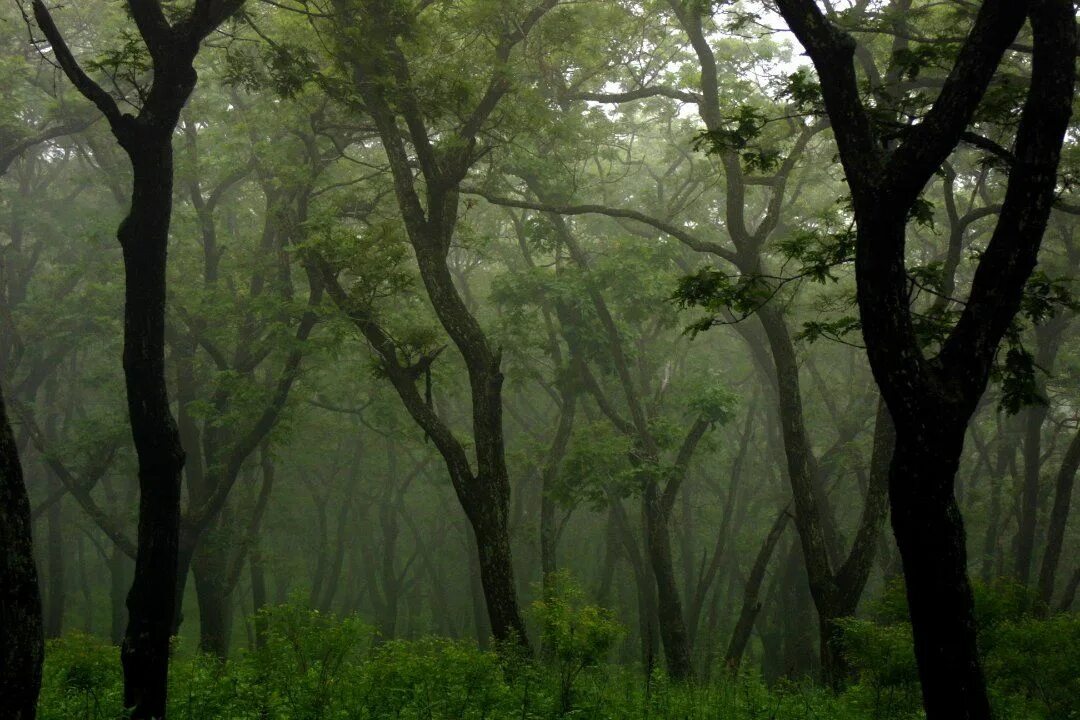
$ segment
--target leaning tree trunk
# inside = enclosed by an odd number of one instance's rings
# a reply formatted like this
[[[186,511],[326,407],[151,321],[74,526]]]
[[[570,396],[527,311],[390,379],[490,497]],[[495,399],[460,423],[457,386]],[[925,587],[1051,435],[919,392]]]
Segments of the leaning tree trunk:
[[[3,398],[0,396],[0,714],[12,720],[34,720],[41,681],[44,650],[42,608],[36,568],[33,554],[31,513],[15,439],[7,418]]]
[[[991,718],[984,676],[978,659],[972,590],[967,575],[964,523],[954,496],[953,480],[958,469],[963,440],[963,423],[958,431],[933,417],[933,426],[920,433],[898,426],[896,450],[891,467],[889,484],[893,527],[902,560],[917,659],[925,706],[934,709],[934,717],[979,720]]]
[[[725,663],[732,670],[738,669],[762,605],[759,599],[761,587],[764,581],[767,568],[790,517],[789,511],[786,507],[775,520],[757,554],[744,588],[742,605],[725,654]]]

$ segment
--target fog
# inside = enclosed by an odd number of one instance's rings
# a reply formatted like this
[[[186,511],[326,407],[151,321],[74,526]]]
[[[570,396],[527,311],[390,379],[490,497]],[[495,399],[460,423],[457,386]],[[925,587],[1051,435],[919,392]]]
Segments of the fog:
[[[220,0],[55,3],[33,0],[0,11],[0,718],[654,717],[659,718],[1068,718],[1080,704],[1079,532],[1071,493],[1080,462],[1078,301],[1073,96],[1075,10],[1064,0],[1025,3],[592,1]]]

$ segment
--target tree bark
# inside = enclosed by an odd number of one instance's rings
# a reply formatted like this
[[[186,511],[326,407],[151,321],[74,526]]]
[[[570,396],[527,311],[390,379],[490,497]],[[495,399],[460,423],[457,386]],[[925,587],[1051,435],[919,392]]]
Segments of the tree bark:
[[[123,253],[125,280],[123,362],[130,429],[137,454],[140,500],[134,580],[127,599],[129,621],[120,655],[124,671],[124,703],[134,720],[165,717],[170,634],[175,620],[177,563],[180,522],[180,490],[184,453],[169,402],[164,363],[167,249],[172,206],[173,170],[172,134],[198,79],[193,64],[203,39],[238,10],[244,0],[198,0],[187,15],[170,22],[158,0],[127,4],[152,61],[153,79],[137,115],[121,113],[115,99],[81,69],[42,0],[33,0],[33,14],[67,79],[105,116],[116,139],[131,160],[133,179],[130,209],[116,233]]]
[[[33,720],[36,716],[37,699],[41,683],[44,646],[42,607],[32,543],[31,512],[16,444],[7,416],[3,399],[0,395],[0,708],[5,717],[15,720]]]
[[[132,708],[132,720],[165,717],[169,648],[176,608],[176,582],[180,523],[180,491],[184,453],[169,402],[164,363],[167,240],[172,206],[172,150],[170,133],[141,132],[137,138],[125,138],[134,173],[131,210],[118,231],[125,269],[124,345],[123,360],[131,429],[139,464],[139,518],[134,579],[127,600],[129,619],[121,654],[125,678],[124,706]]]
[[[902,557],[907,597],[914,631],[915,651],[925,704],[939,718],[991,718],[983,674],[978,659],[972,593],[966,570],[966,545],[963,522],[953,494],[953,479],[958,466],[963,436],[954,430],[946,438],[942,426],[934,422],[933,428],[918,434],[898,430],[897,447],[890,473],[890,496],[893,528]]]

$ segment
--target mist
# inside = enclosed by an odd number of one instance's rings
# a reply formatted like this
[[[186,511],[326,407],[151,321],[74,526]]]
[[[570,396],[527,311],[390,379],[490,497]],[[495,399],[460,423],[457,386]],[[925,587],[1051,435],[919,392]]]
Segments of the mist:
[[[1080,530],[1072,516],[1080,450],[1075,91],[1076,11],[1066,0],[942,4],[917,0],[740,2],[583,0],[91,0],[79,3],[16,0],[0,10],[0,718],[930,718],[1071,718],[1080,704]]]

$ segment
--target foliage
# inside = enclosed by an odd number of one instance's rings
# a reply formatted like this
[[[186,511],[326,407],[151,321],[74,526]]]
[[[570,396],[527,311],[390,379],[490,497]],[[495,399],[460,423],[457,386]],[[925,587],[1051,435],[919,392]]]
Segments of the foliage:
[[[575,683],[582,672],[598,665],[605,659],[616,639],[624,631],[611,611],[586,602],[584,591],[564,570],[547,579],[548,594],[533,603],[533,611],[541,626],[542,643],[547,656],[551,658],[559,683],[560,707],[565,714],[572,708]]]
[[[229,662],[180,652],[172,665],[168,717],[183,720],[331,720],[513,720],[564,717],[592,720],[807,720],[824,717],[846,720],[869,720],[869,716],[853,713],[849,702],[804,685],[783,685],[771,690],[750,674],[734,678],[723,672],[712,682],[689,684],[670,682],[661,671],[646,679],[637,670],[603,664],[604,648],[619,630],[606,611],[560,600],[541,611],[561,628],[552,635],[563,638],[556,654],[579,667],[590,666],[587,675],[578,675],[570,707],[559,694],[563,679],[562,659],[504,670],[503,661],[495,652],[479,650],[472,642],[429,637],[413,641],[393,641],[372,647],[354,646],[356,626],[349,620],[334,620],[298,606],[277,607],[265,614],[270,637],[279,637],[277,649],[241,653]],[[118,649],[86,636],[70,635],[49,645],[39,717],[46,719],[112,720],[122,717]],[[325,672],[321,695],[287,691],[308,685],[312,672]],[[320,667],[323,659],[345,658]]]

